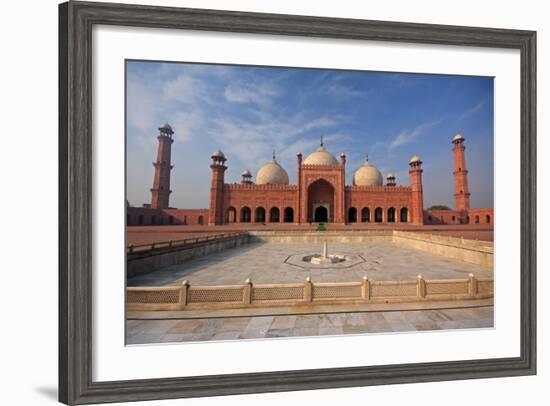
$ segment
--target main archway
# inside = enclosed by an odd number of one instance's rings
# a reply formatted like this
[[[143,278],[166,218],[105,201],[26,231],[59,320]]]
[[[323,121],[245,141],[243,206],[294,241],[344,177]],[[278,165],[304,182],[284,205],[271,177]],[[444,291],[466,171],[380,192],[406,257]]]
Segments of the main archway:
[[[313,221],[316,222],[328,222],[328,211],[326,207],[322,206],[317,206],[314,211],[314,216]]]
[[[331,222],[334,218],[334,189],[331,184],[323,179],[319,179],[312,183],[308,188],[308,199],[307,203],[308,211],[308,217],[309,221],[320,222]]]

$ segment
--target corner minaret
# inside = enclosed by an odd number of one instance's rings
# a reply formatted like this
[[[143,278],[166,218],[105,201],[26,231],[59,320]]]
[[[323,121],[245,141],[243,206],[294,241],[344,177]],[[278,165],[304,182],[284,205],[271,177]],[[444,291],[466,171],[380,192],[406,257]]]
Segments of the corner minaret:
[[[468,172],[466,168],[464,138],[461,134],[457,134],[452,138],[454,161],[454,171],[453,171],[455,183],[455,209],[458,211],[466,211],[470,209],[470,196],[467,177]]]
[[[409,172],[410,176],[411,194],[411,224],[422,225],[423,223],[423,198],[422,175],[423,170],[421,168],[422,160],[415,154],[411,159],[409,163],[410,168]]]
[[[225,156],[221,150],[217,150],[211,155],[212,162],[210,166],[212,171],[211,176],[210,204],[208,225],[216,225],[223,224],[224,218],[223,207],[224,173],[227,168],[225,165],[226,160]]]
[[[157,158],[153,165],[155,169],[153,182],[153,186],[151,189],[152,196],[151,207],[157,209],[164,209],[169,208],[169,197],[171,192],[170,187],[170,174],[173,167],[171,164],[171,146],[173,142],[173,129],[167,122],[159,127],[158,144]]]

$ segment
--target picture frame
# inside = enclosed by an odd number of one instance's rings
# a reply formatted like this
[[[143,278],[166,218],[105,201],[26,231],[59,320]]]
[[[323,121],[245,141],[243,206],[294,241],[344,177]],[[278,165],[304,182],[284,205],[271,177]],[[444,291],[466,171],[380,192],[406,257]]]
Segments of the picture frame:
[[[114,402],[331,388],[527,375],[536,373],[536,32],[530,31],[361,20],[227,11],[79,2],[70,2],[59,5],[59,400],[66,404]],[[97,24],[116,26],[161,28],[240,33],[249,35],[266,34],[339,39],[481,47],[519,50],[521,63],[521,110],[520,155],[521,188],[520,329],[520,357],[356,367],[333,368],[117,381],[93,382],[92,373],[93,346],[92,341],[92,263],[94,256],[92,248],[92,44],[92,27]]]

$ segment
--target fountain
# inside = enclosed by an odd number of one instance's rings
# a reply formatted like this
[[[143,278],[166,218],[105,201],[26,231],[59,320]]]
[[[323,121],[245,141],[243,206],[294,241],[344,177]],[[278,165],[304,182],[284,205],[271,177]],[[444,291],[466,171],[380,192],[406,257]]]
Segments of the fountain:
[[[305,256],[301,259],[304,261],[316,265],[333,264],[346,261],[346,257],[344,255],[334,254],[328,254],[328,244],[326,239],[323,244],[323,249],[321,254],[317,254]]]

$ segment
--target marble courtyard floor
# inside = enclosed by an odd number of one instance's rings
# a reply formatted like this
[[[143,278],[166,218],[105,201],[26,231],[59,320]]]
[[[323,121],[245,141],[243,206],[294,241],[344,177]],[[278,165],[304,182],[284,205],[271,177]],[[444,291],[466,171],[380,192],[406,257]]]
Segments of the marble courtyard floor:
[[[492,300],[484,300],[473,303],[459,302],[448,308],[405,310],[401,307],[397,310],[364,311],[312,314],[286,314],[254,316],[194,318],[181,319],[175,318],[152,319],[142,318],[130,318],[126,320],[127,345],[140,344],[167,343],[202,341],[251,339],[355,334],[409,332],[461,329],[493,328],[493,309]]]
[[[321,245],[305,244],[254,243],[189,261],[178,265],[167,267],[158,271],[128,279],[128,286],[161,286],[179,284],[186,279],[193,285],[219,285],[242,284],[248,277],[256,284],[269,283],[284,283],[303,282],[309,276],[313,282],[347,282],[360,281],[365,275],[372,281],[389,280],[414,280],[419,273],[426,279],[458,279],[467,278],[470,272],[479,278],[493,277],[492,270],[476,265],[440,256],[436,256],[422,251],[401,247],[393,243],[380,241],[373,243],[333,243],[329,245],[329,253],[347,254],[363,260],[350,267],[335,267],[331,269],[310,269],[297,266],[302,255],[315,254],[321,251]]]

